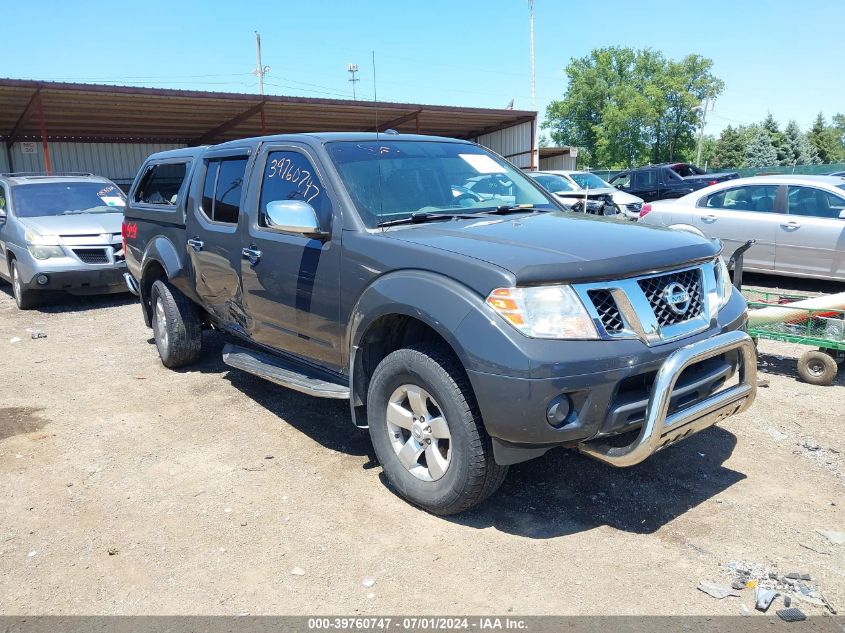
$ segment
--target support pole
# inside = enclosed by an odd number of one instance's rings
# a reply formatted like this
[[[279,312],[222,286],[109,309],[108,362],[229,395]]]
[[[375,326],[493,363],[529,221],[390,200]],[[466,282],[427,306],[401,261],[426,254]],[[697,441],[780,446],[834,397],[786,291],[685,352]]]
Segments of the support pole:
[[[36,105],[39,121],[40,132],[44,159],[45,170],[47,175],[52,175],[52,167],[47,136],[47,131],[41,94],[37,95]]]

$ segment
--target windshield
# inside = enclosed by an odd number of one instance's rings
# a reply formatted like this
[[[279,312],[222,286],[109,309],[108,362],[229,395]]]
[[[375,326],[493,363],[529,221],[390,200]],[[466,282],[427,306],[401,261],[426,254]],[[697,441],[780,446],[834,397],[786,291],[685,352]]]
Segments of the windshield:
[[[531,176],[546,189],[554,193],[565,192],[572,192],[574,189],[570,182],[561,176],[548,174],[539,174]]]
[[[125,205],[125,198],[118,186],[99,182],[53,182],[21,185],[15,186],[12,190],[13,209],[16,216],[21,218],[91,213],[122,212]]]
[[[595,174],[589,173],[573,173],[569,176],[583,189],[589,189],[612,188],[610,184]]]
[[[528,205],[543,209],[558,209],[523,173],[478,146],[459,143],[428,141],[393,141],[383,140],[360,142],[346,141],[327,143],[327,149],[365,224],[371,229],[384,222],[406,219],[415,213],[446,214],[494,210],[500,206]]]

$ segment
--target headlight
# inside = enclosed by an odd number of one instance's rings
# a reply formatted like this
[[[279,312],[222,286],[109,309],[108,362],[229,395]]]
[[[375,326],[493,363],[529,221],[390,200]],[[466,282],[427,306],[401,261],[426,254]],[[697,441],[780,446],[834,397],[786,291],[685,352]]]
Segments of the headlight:
[[[27,231],[25,231],[25,240],[29,251],[36,259],[43,260],[55,257],[64,257],[65,255],[61,247],[57,243],[57,238],[53,236],[43,236]]]
[[[729,300],[733,290],[733,286],[727,266],[722,256],[719,256],[714,265],[714,269],[717,285],[717,290],[719,297],[719,308],[723,307]]]
[[[575,292],[567,285],[555,285],[526,288],[500,288],[492,291],[486,300],[487,304],[519,331],[529,337],[549,339],[597,339],[598,335],[593,321]]]

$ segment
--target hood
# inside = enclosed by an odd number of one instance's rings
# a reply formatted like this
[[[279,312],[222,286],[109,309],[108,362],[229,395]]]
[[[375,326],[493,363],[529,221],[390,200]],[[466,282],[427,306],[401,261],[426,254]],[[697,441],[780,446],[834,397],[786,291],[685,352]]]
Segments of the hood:
[[[719,246],[705,239],[689,233],[586,215],[560,212],[549,212],[527,215],[444,221],[399,227],[386,231],[385,237],[409,242],[456,253],[492,264],[510,271],[516,278],[517,285],[617,279],[677,267],[714,258],[719,252]]]
[[[26,218],[20,218],[20,222],[30,230],[41,235],[50,236],[56,235],[63,236],[95,235],[120,233],[123,219],[122,209],[119,213],[92,213],[72,215],[45,216]]]
[[[614,203],[624,205],[639,203],[643,203],[642,199],[634,195],[614,188],[609,191],[613,197]]]

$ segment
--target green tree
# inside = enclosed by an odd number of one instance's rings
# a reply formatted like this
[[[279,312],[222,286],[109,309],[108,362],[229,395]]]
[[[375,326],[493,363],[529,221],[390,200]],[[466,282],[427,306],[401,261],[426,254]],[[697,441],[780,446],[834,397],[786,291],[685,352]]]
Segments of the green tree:
[[[821,163],[833,163],[845,153],[845,148],[842,147],[841,139],[837,139],[836,129],[832,127],[827,126],[823,113],[819,113],[807,135],[810,143],[815,150]]]
[[[779,129],[779,125],[770,112],[760,125],[768,134],[771,142],[776,151],[777,159],[777,164],[793,164],[787,158],[786,149],[784,143],[784,135]]]
[[[805,135],[794,120],[790,120],[784,130],[783,137],[784,156],[780,164],[789,165],[801,165],[814,164],[819,162],[817,154]]]
[[[712,62],[698,55],[690,55],[679,61],[668,60],[658,51],[647,49],[636,51],[630,48],[612,47],[593,50],[588,56],[572,60],[566,69],[568,88],[562,100],[552,102],[547,109],[544,127],[549,129],[554,143],[583,147],[585,160],[598,167],[623,167],[645,162],[670,160],[686,155],[695,142],[695,135],[702,113],[694,108],[707,96],[715,97],[722,92],[723,83],[711,74]]]
[[[746,167],[769,167],[777,164],[777,153],[767,130],[762,127],[758,127],[754,136],[748,146],[746,152]]]
[[[722,132],[714,147],[710,163],[714,168],[724,169],[728,168],[735,169],[742,168],[745,164],[748,144],[742,133],[731,126],[727,126]]]

